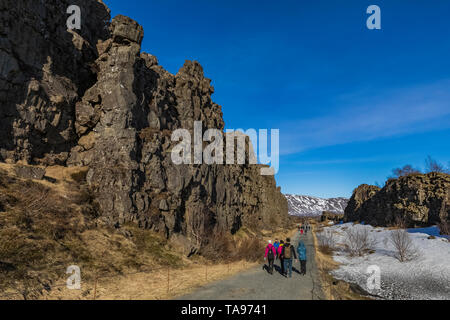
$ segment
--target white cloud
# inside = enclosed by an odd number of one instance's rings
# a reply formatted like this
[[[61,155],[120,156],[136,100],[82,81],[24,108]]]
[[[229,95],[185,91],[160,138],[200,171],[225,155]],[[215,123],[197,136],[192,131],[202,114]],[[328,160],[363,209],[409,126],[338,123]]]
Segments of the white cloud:
[[[360,141],[366,141],[398,135],[403,135],[446,128],[450,128],[450,81],[446,80],[434,84],[393,90],[366,97],[364,102],[352,99],[353,94],[343,98],[341,103],[337,105],[335,110],[322,117],[291,121],[280,126],[281,154],[289,154],[308,149]]]

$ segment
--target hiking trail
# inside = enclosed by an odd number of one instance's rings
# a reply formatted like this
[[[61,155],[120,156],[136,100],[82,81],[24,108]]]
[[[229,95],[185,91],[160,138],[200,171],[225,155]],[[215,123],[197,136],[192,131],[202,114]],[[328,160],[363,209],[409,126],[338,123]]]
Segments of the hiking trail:
[[[291,243],[297,248],[299,239],[303,241],[307,249],[307,274],[303,276],[299,274],[300,264],[298,260],[293,260],[293,267],[292,278],[286,278],[280,274],[280,261],[275,259],[274,266],[274,272],[271,276],[265,269],[263,264],[226,279],[210,283],[199,288],[191,293],[179,297],[176,299],[185,300],[292,300],[320,300],[324,299],[321,289],[319,276],[315,261],[315,253],[312,230],[306,234],[300,235],[299,231],[292,239]]]

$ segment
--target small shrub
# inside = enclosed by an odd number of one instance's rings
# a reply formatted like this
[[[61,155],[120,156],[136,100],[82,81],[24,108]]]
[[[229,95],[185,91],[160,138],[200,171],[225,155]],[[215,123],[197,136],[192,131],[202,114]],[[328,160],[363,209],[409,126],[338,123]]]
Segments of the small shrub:
[[[331,254],[334,250],[336,245],[336,241],[334,237],[333,232],[328,230],[325,230],[317,234],[318,246],[320,251],[325,254]]]
[[[412,240],[409,234],[406,230],[398,229],[392,231],[390,235],[390,240],[394,247],[397,259],[401,262],[409,261],[414,259],[417,257],[418,253],[417,249],[413,245]]]
[[[369,232],[367,228],[351,228],[345,231],[346,235],[344,242],[344,246],[346,251],[352,256],[361,256],[370,251],[376,245],[376,241],[371,237]]]
[[[230,260],[232,256],[236,251],[236,247],[232,240],[230,235],[224,232],[220,232],[218,233],[214,233],[208,240],[208,244],[201,249],[201,255],[211,260]]]
[[[400,229],[405,229],[407,228],[407,224],[404,217],[398,216],[395,219],[394,226],[395,228]]]
[[[258,261],[261,257],[264,250],[265,246],[262,240],[257,238],[248,238],[242,241],[239,246],[238,251],[239,255],[237,256],[238,260]]]
[[[265,243],[261,238],[255,237],[247,237],[238,239],[234,239],[229,233],[221,232],[208,238],[207,244],[203,247],[201,249],[199,253],[204,257],[210,260],[221,261],[240,261],[238,260],[256,261],[260,260],[265,248]]]

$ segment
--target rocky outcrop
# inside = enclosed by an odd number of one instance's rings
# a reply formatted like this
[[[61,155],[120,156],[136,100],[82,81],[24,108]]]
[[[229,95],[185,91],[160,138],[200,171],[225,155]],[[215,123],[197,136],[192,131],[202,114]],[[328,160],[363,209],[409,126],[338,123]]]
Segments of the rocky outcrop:
[[[412,174],[395,179],[389,179],[382,189],[374,186],[362,185],[355,189],[347,207],[345,211],[345,221],[363,221],[370,224],[378,226],[390,226],[395,224],[398,220],[403,221],[406,225],[411,227],[418,226],[426,226],[450,220],[450,175],[443,173],[430,173],[426,174]]]
[[[209,128],[224,129],[221,107],[211,100],[214,90],[198,62],[188,60],[175,76],[163,69],[154,56],[140,51],[144,32],[142,27],[130,18],[119,15],[109,23],[109,11],[99,0],[72,1],[86,13],[81,31],[67,31],[65,25],[67,2],[63,1],[7,1],[12,8],[2,12],[9,20],[0,30],[7,37],[0,50],[1,60],[0,98],[4,134],[0,137],[0,156],[3,161],[24,161],[44,165],[61,164],[71,166],[88,166],[87,182],[98,203],[104,222],[118,226],[126,222],[134,222],[143,227],[163,232],[169,237],[176,233],[192,240],[215,231],[236,231],[243,225],[260,228],[282,224],[287,218],[287,203],[277,187],[273,176],[260,176],[261,165],[241,165],[173,164],[170,151],[174,146],[171,137],[172,131],[183,128],[193,132],[195,121],[201,121],[203,132]],[[12,18],[19,21],[17,30],[13,27]],[[60,17],[49,22],[48,16]],[[19,28],[30,31],[25,35]]]
[[[96,45],[98,40],[106,39],[109,33],[105,24],[110,18],[108,9],[100,2],[89,0],[70,1],[66,0],[50,1],[1,0],[0,6],[0,160],[5,161],[25,160],[31,163],[54,164],[64,164],[68,157],[71,147],[77,144],[78,139],[74,126],[74,112],[76,103],[88,88],[94,84],[96,80],[94,61],[97,57]],[[68,31],[66,25],[66,11],[70,4],[78,4],[82,10],[83,28],[79,31]]]
[[[353,192],[352,196],[348,202],[347,206],[344,212],[345,213],[344,220],[348,222],[349,221],[358,221],[362,215],[361,210],[361,206],[367,201],[373,197],[380,189],[379,187],[371,185],[363,184],[356,188]]]
[[[327,221],[332,221],[337,222],[342,221],[344,217],[344,213],[338,213],[327,211],[323,211],[321,216],[320,219],[321,222]]]

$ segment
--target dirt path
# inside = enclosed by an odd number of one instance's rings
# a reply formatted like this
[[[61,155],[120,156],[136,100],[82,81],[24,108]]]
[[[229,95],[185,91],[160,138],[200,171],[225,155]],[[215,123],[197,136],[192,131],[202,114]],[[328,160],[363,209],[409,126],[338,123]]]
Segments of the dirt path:
[[[177,298],[179,299],[194,300],[203,300],[207,299],[218,300],[268,300],[272,299],[295,300],[314,300],[323,299],[323,295],[320,288],[320,281],[314,258],[315,253],[312,232],[310,232],[306,235],[301,235],[297,232],[292,242],[296,247],[300,238],[307,246],[307,273],[304,277],[297,272],[300,268],[298,260],[294,260],[292,278],[286,278],[279,273],[280,267],[279,259],[275,261],[275,268],[273,276],[269,274],[263,269],[263,265],[241,273],[225,280],[214,282],[204,286],[189,294]]]

